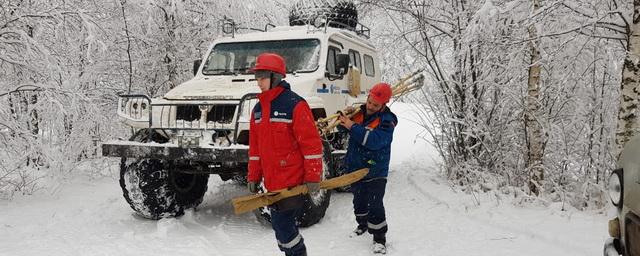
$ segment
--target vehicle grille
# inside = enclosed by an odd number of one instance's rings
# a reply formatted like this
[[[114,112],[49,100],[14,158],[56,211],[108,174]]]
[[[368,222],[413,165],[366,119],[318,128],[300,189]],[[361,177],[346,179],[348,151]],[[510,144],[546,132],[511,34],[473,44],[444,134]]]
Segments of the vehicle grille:
[[[629,253],[629,256],[640,256],[640,219],[636,216],[632,216],[627,218],[626,225],[625,230],[626,228],[626,243],[625,243]]]
[[[207,122],[214,122],[218,123],[229,124],[232,122],[235,111],[236,105],[214,105],[208,113],[207,116]],[[176,111],[176,120],[193,121],[200,120],[201,112],[198,105],[178,105]]]

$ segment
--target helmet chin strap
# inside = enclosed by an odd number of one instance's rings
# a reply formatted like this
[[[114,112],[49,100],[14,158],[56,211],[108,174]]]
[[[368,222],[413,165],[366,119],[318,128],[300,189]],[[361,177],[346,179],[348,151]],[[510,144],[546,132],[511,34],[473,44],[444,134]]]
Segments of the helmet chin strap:
[[[272,72],[270,72],[269,85],[270,83],[269,89],[273,89],[273,87],[274,73]]]

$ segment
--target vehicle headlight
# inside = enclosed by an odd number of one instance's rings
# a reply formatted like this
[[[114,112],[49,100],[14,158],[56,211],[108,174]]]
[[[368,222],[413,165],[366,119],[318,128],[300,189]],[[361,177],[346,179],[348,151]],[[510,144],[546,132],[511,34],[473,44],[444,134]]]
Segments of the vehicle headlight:
[[[619,206],[622,201],[623,191],[623,175],[622,169],[617,169],[612,172],[612,173],[609,178],[608,185],[608,190],[609,196],[612,202],[615,206]]]
[[[142,97],[138,97],[132,96],[134,97],[120,97],[119,102],[118,115],[126,119],[129,119],[135,121],[145,121],[149,120],[149,113],[151,109],[151,106],[148,99]]]
[[[128,99],[126,98],[119,98],[119,105],[120,109],[118,109],[122,112],[124,112],[124,110],[125,110],[128,103]]]

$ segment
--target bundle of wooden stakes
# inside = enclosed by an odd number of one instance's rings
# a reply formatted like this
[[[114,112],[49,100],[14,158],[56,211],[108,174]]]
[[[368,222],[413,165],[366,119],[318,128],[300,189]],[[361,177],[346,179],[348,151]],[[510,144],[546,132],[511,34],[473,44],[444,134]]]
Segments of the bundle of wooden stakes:
[[[415,72],[397,82],[392,88],[392,98],[399,98],[403,96],[412,91],[419,89],[423,86],[424,82],[424,76],[421,69]],[[350,118],[352,117],[360,111],[360,107],[356,107],[350,112],[346,109],[337,113],[331,115],[325,118],[317,119],[316,125],[323,136],[327,135],[332,132],[335,127],[340,124],[338,117],[343,114],[348,116]]]
[[[263,193],[260,193],[252,195],[243,196],[232,199],[235,214],[240,214],[251,211],[258,208],[270,205],[285,198],[308,193],[308,189],[306,185],[299,185],[292,188],[285,189]],[[349,185],[361,179],[367,175],[369,169],[365,168],[341,176],[321,181],[320,184],[320,189],[332,189]]]

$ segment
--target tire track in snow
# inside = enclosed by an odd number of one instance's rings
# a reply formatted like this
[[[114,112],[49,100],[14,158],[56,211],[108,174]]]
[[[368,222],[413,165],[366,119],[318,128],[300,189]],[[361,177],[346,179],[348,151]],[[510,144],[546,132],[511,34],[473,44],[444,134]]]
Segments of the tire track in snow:
[[[446,206],[447,210],[451,208],[449,204],[435,196],[430,193],[426,191],[420,186],[416,183],[416,179],[411,175],[406,175],[406,179],[408,183],[409,184],[418,192],[432,201],[435,202],[435,206],[431,207],[434,208],[441,205],[442,205]]]
[[[453,207],[448,203],[427,189],[443,185],[434,182],[426,176],[420,175],[416,175],[410,172],[397,171],[396,173],[406,177],[400,179],[405,181],[410,185],[410,189],[405,189],[399,192],[404,198],[412,190],[416,193],[422,202],[430,201],[434,202],[434,205],[426,209],[427,211],[442,205],[446,207],[448,213],[442,213],[443,216],[454,216],[463,218],[473,223],[492,229],[507,232],[502,238],[489,239],[494,241],[501,240],[505,240],[524,239],[533,239],[540,242],[557,248],[570,254],[574,254],[577,252],[581,255],[589,255],[590,252],[568,240],[564,241],[561,237],[554,236],[553,234],[548,234],[527,228],[520,228],[506,225],[492,220],[479,217],[457,207]],[[402,187],[402,182],[394,182],[398,187]],[[477,210],[485,210],[482,208],[478,207]],[[401,169],[411,169],[409,168],[398,168]],[[499,214],[497,217],[500,218]]]

